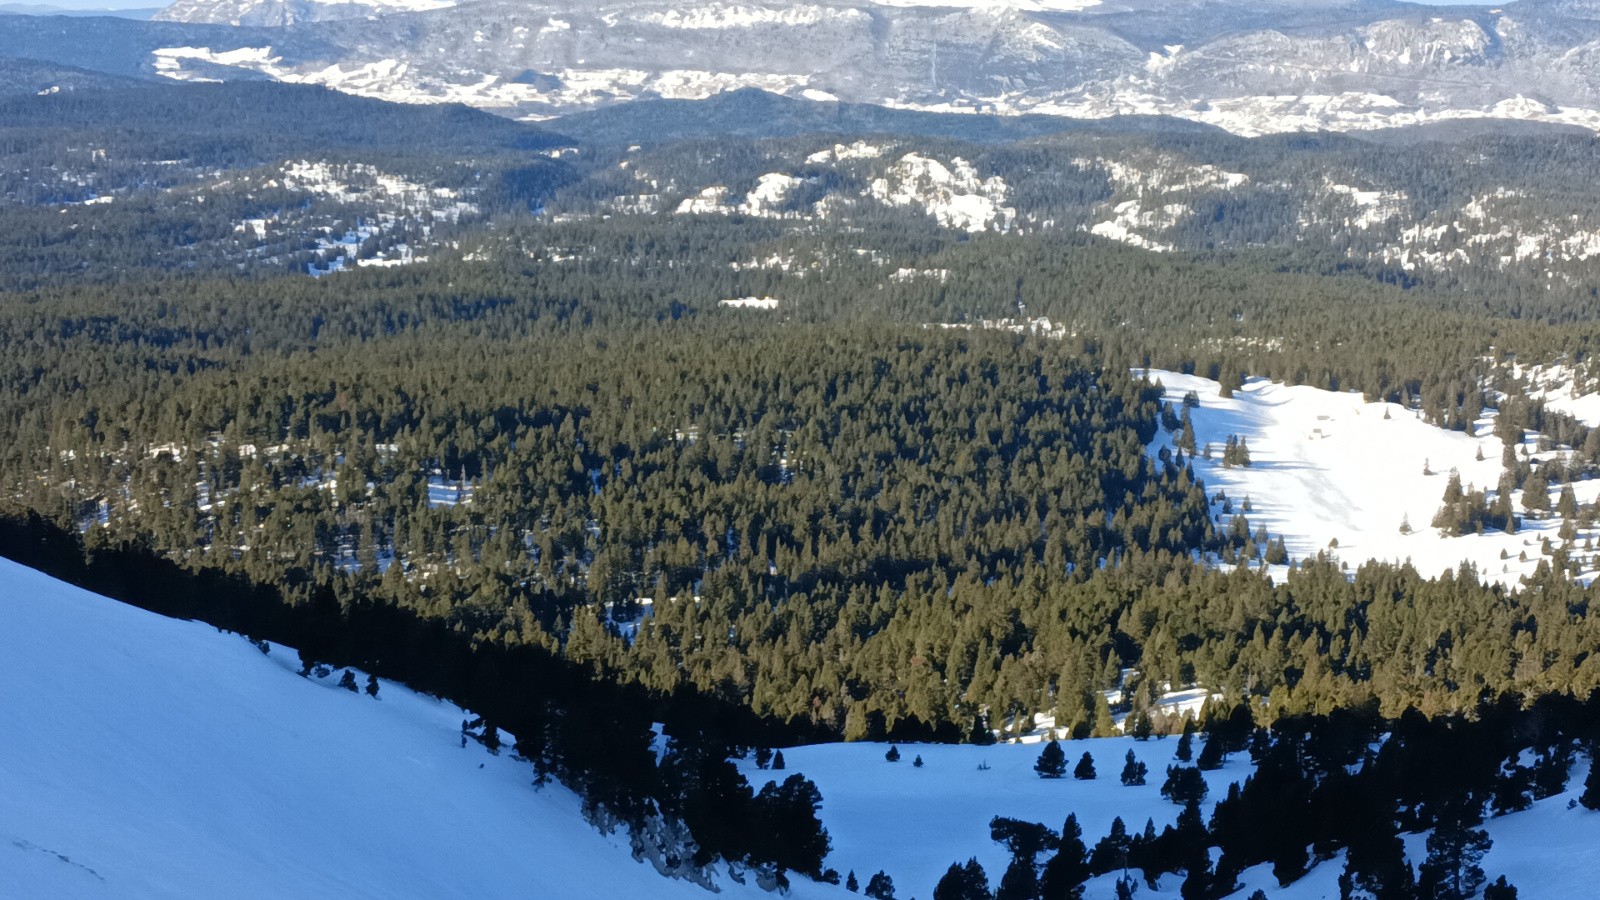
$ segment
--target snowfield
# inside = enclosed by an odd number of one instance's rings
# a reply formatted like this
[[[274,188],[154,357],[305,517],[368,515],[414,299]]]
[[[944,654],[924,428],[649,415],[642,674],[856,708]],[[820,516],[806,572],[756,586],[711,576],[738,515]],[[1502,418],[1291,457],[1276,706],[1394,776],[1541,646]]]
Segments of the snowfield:
[[[582,820],[577,796],[556,784],[535,791],[530,764],[459,742],[463,710],[383,681],[377,700],[337,688],[338,674],[323,681],[298,677],[297,653],[280,647],[265,656],[253,644],[200,623],[171,620],[85,592],[0,559],[0,736],[0,898],[198,898],[243,897],[438,898],[466,896],[707,898],[713,895],[688,882],[668,880],[630,856],[626,835],[603,836]],[[795,898],[848,896],[844,889],[795,879]],[[721,897],[769,897],[764,891],[724,880]]]
[[[1224,490],[1237,513],[1247,496],[1253,509],[1246,514],[1252,528],[1264,524],[1272,537],[1283,536],[1292,560],[1329,550],[1354,568],[1367,560],[1411,561],[1423,576],[1433,577],[1466,561],[1476,564],[1484,578],[1514,585],[1538,566],[1543,538],[1560,547],[1560,518],[1525,519],[1518,534],[1494,532],[1447,537],[1431,526],[1452,471],[1459,473],[1463,487],[1494,491],[1502,472],[1502,442],[1493,435],[1490,418],[1478,423],[1476,436],[1435,427],[1396,403],[1367,403],[1361,395],[1250,379],[1230,398],[1222,398],[1217,381],[1154,369],[1148,377],[1160,381],[1177,412],[1189,390],[1199,396],[1200,406],[1191,411],[1197,450],[1211,444],[1214,459],[1195,458],[1194,470],[1212,496]],[[1232,433],[1246,440],[1254,464],[1248,467],[1224,467],[1221,460],[1223,446]],[[1600,499],[1600,479],[1573,483],[1576,499],[1584,506]],[[1574,555],[1588,556],[1582,545],[1597,538],[1595,529],[1580,529],[1572,542]],[[1172,448],[1177,435],[1161,432],[1151,446],[1152,453]],[[1534,459],[1554,458],[1555,452],[1538,453],[1530,442],[1527,448]],[[1593,563],[1585,565],[1583,580],[1592,580],[1596,573]],[[1553,509],[1561,485],[1551,485],[1550,504]],[[1517,512],[1523,513],[1520,490],[1512,496]],[[1408,523],[1412,533],[1402,534],[1401,523]]]
[[[1096,780],[1042,779],[1032,770],[1043,746],[1036,742],[988,746],[902,744],[900,762],[886,762],[884,744],[827,744],[784,749],[787,772],[762,772],[747,760],[740,767],[753,786],[794,770],[813,780],[823,796],[822,818],[834,842],[827,864],[844,874],[853,869],[862,885],[880,868],[894,880],[897,898],[928,898],[950,864],[976,856],[996,886],[1010,858],[1006,848],[990,839],[989,822],[996,815],[1042,823],[1059,831],[1068,813],[1076,813],[1088,847],[1109,831],[1113,819],[1121,815],[1130,832],[1140,832],[1148,818],[1159,829],[1174,822],[1182,808],[1160,797],[1160,787],[1178,746],[1177,737],[1142,741],[1126,738],[1061,741],[1070,771],[1085,751],[1093,756],[1098,775]],[[1248,756],[1234,756],[1218,771],[1204,773],[1210,791],[1203,806],[1207,815],[1232,782],[1243,780],[1251,768]],[[1148,783],[1141,787],[1124,787],[1118,779],[1129,749],[1149,767]],[[1086,898],[1112,897],[1111,880],[1103,891],[1087,891]],[[912,763],[919,755],[925,764],[919,768]]]
[[[950,864],[976,856],[995,887],[1010,858],[1004,847],[990,840],[988,823],[995,814],[1039,823],[1058,830],[1069,813],[1077,815],[1086,845],[1092,849],[1118,815],[1135,834],[1151,819],[1158,830],[1175,821],[1180,808],[1159,796],[1166,765],[1173,763],[1178,739],[1171,737],[1139,741],[1125,737],[1061,742],[1070,769],[1086,750],[1095,758],[1096,780],[1040,779],[1031,769],[1040,751],[1039,743],[1003,744],[989,747],[901,744],[901,761],[889,764],[882,744],[829,744],[785,749],[786,772],[798,771],[814,781],[824,797],[822,816],[835,846],[826,863],[844,873],[853,869],[862,884],[880,868],[894,880],[897,898],[927,898]],[[1481,864],[1490,881],[1503,874],[1529,900],[1592,895],[1585,888],[1600,862],[1600,812],[1567,807],[1580,794],[1589,766],[1580,755],[1572,768],[1567,791],[1534,804],[1529,810],[1486,821],[1482,827],[1494,843]],[[1232,897],[1245,898],[1260,888],[1273,900],[1338,900],[1343,851],[1290,886],[1279,887],[1268,863],[1245,870]],[[1210,791],[1203,805],[1207,817],[1232,783],[1240,782],[1252,772],[1248,755],[1233,755],[1219,771],[1203,773]],[[1147,786],[1124,787],[1118,778],[1125,754],[1130,748],[1150,769]],[[1136,872],[1138,898],[1180,898],[1181,875],[1166,874],[1151,891]],[[1115,897],[1116,872],[1089,880],[1084,895],[1089,900]],[[1426,859],[1426,833],[1404,836],[1409,859],[1414,867]],[[740,766],[753,785],[769,776],[747,762]],[[924,767],[911,765],[920,754]]]
[[[300,678],[295,651],[276,646],[267,655],[245,640],[202,624],[168,619],[91,594],[0,559],[0,682],[7,690],[0,712],[0,896],[24,898],[187,898],[292,896],[430,898],[488,895],[563,898],[765,898],[773,895],[720,876],[716,895],[631,860],[625,837],[600,835],[581,819],[578,797],[557,785],[534,790],[528,763],[460,743],[461,709],[382,681],[378,700],[338,688],[337,678]],[[1075,812],[1091,847],[1120,815],[1132,831],[1173,821],[1179,808],[1158,795],[1178,740],[1114,738],[1062,742],[1070,766],[1086,751],[1095,757],[1097,780],[1037,778],[1038,742],[978,747],[903,744],[899,763],[887,763],[883,744],[830,744],[785,748],[785,772],[760,771],[748,759],[739,766],[754,785],[799,771],[818,785],[834,847],[826,863],[865,882],[878,869],[891,874],[900,898],[926,897],[950,863],[976,856],[996,883],[1006,864],[1006,851],[989,839],[988,822],[997,814],[1058,827]],[[1600,858],[1600,814],[1567,805],[1581,790],[1587,766],[1580,758],[1566,792],[1485,826],[1495,844],[1482,864],[1491,879],[1505,873],[1527,898],[1578,897]],[[1259,887],[1284,900],[1337,897],[1337,857],[1287,889],[1278,889],[1267,865],[1244,872],[1239,898]],[[1249,771],[1248,757],[1237,755],[1207,775],[1209,807]],[[1129,748],[1150,768],[1149,784],[1126,788],[1117,777]],[[794,878],[790,898],[855,897],[840,887]],[[1177,898],[1180,877],[1168,875],[1138,897]],[[1091,880],[1086,897],[1112,897],[1115,874]],[[1407,838],[1412,863],[1421,862],[1424,835]]]

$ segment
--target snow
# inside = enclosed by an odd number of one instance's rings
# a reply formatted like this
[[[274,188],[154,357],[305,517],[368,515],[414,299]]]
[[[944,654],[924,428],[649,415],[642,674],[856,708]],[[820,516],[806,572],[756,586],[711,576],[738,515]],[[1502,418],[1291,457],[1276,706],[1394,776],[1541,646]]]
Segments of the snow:
[[[867,0],[879,6],[904,7],[955,7],[981,11],[997,11],[1012,10],[1036,12],[1068,12],[1084,10],[1100,5],[1103,0]]]
[[[1557,363],[1549,365],[1513,368],[1514,376],[1525,380],[1529,386],[1525,393],[1529,398],[1543,401],[1547,409],[1569,415],[1591,427],[1600,426],[1600,393],[1583,391],[1577,384],[1578,374],[1571,366]]]
[[[703,189],[698,195],[683,200],[674,212],[678,215],[715,214],[726,214],[731,211],[725,202],[729,192],[727,187],[718,185]]]
[[[269,652],[205,625],[164,618],[93,595],[0,559],[0,676],[8,700],[0,706],[0,767],[8,786],[0,795],[0,896],[70,898],[265,896],[413,897],[490,896],[695,898],[712,896],[696,885],[663,878],[630,857],[624,837],[602,835],[581,820],[579,799],[560,785],[532,788],[529,763],[460,744],[461,709],[383,680],[377,700],[337,688],[338,676],[301,678],[295,652],[274,645]],[[1006,850],[989,839],[988,821],[997,814],[1056,827],[1074,812],[1091,847],[1119,815],[1133,831],[1174,821],[1179,808],[1159,797],[1159,786],[1178,741],[1115,738],[1062,742],[1069,766],[1086,750],[1096,760],[1097,780],[1039,779],[1032,770],[1040,745],[901,745],[901,762],[887,763],[884,744],[830,744],[785,748],[785,772],[761,771],[746,759],[739,766],[754,787],[799,772],[817,783],[833,847],[826,864],[864,881],[880,868],[894,877],[899,897],[926,897],[949,864],[975,855],[996,882],[1006,865]],[[1491,879],[1503,873],[1528,897],[1581,896],[1600,857],[1600,813],[1567,806],[1580,790],[1587,765],[1578,761],[1566,792],[1484,825],[1494,843],[1482,864]],[[1332,898],[1343,859],[1335,857],[1289,888],[1278,889],[1267,865],[1245,871],[1240,898],[1261,887],[1280,900]],[[1208,774],[1208,808],[1250,772],[1248,758],[1238,755]],[[1129,749],[1150,768],[1147,786],[1125,788],[1117,777]],[[843,889],[795,878],[789,896],[798,900],[849,897]],[[718,896],[770,900],[771,895],[723,877]],[[1170,876],[1139,896],[1176,897],[1179,879]],[[1111,896],[1111,875],[1090,882],[1086,897]],[[1413,864],[1421,860],[1423,835],[1406,839]]]
[[[1477,425],[1478,436],[1437,428],[1396,403],[1368,403],[1359,395],[1250,379],[1229,399],[1222,398],[1216,381],[1155,369],[1148,376],[1161,382],[1175,410],[1181,411],[1182,397],[1192,389],[1202,405],[1191,411],[1198,449],[1211,444],[1214,459],[1193,458],[1194,470],[1212,496],[1224,490],[1238,513],[1246,496],[1253,506],[1246,515],[1253,529],[1263,524],[1273,537],[1282,536],[1293,560],[1328,550],[1354,567],[1367,560],[1411,561],[1424,576],[1435,576],[1468,560],[1476,564],[1485,579],[1513,584],[1537,567],[1543,537],[1560,547],[1559,519],[1525,519],[1518,534],[1492,532],[1447,537],[1429,524],[1440,507],[1450,471],[1458,471],[1464,488],[1494,490],[1500,478],[1502,445],[1485,420]],[[1222,449],[1231,433],[1247,441],[1253,465],[1228,469],[1221,464]],[[1580,505],[1600,499],[1600,479],[1572,484]],[[1176,436],[1162,432],[1150,449],[1171,448]],[[1572,546],[1597,538],[1595,530],[1581,527]],[[1518,514],[1522,512],[1520,490],[1512,497]],[[1553,508],[1560,485],[1552,485],[1550,503]],[[1586,566],[1583,581],[1594,578],[1592,566]],[[1550,459],[1554,453],[1533,453],[1534,459]],[[1412,534],[1401,534],[1402,521],[1410,524]]]
[[[778,308],[780,300],[769,297],[747,297],[734,299],[726,299],[719,301],[719,305],[734,308],[741,308],[771,310]]]
[[[999,175],[983,179],[969,162],[959,157],[953,158],[949,165],[917,153],[908,153],[892,166],[884,177],[874,179],[869,188],[869,195],[887,205],[897,207],[921,207],[943,227],[968,231],[1007,230],[1015,218],[1015,208],[1002,206],[1007,194],[1007,185]]]
[[[378,700],[336,688],[336,679],[300,679],[295,652],[275,645],[270,654],[201,624],[166,619],[92,595],[0,559],[0,670],[11,696],[0,717],[9,740],[0,744],[0,767],[11,785],[0,800],[0,896],[107,897],[318,896],[435,897],[484,892],[509,896],[632,896],[704,898],[701,887],[660,877],[648,865],[628,859],[625,839],[600,835],[580,818],[578,798],[560,786],[532,789],[528,763],[459,744],[461,709],[382,681]],[[843,890],[796,879],[793,897],[841,896]],[[768,897],[752,885],[718,885],[734,897]]]
[[[883,744],[824,744],[784,749],[785,772],[762,772],[746,759],[739,766],[754,787],[797,771],[813,781],[823,796],[821,817],[833,840],[833,849],[825,864],[844,874],[853,869],[863,886],[872,873],[883,869],[895,882],[897,897],[927,897],[950,864],[975,856],[996,884],[1010,859],[1007,850],[990,839],[989,822],[996,815],[1037,822],[1058,830],[1069,813],[1076,814],[1089,846],[1107,833],[1118,815],[1134,833],[1152,818],[1158,830],[1175,820],[1181,808],[1159,796],[1166,767],[1174,762],[1177,738],[1162,739],[1110,738],[1060,742],[1070,771],[1084,752],[1092,753],[1098,775],[1097,780],[1041,779],[1032,769],[1042,747],[1037,743],[987,746],[900,744],[901,761],[887,763]],[[1251,768],[1247,755],[1234,756],[1220,770],[1203,773],[1210,791],[1203,806],[1207,815],[1232,782],[1241,781]],[[1150,769],[1145,787],[1126,787],[1118,777],[1129,749]],[[1086,893],[1086,897],[1111,896],[1109,891]],[[925,763],[920,769],[912,764],[919,754]]]
[[[804,183],[803,179],[780,173],[766,173],[759,178],[756,188],[748,194],[740,209],[748,214],[758,216],[781,216],[781,207],[790,193],[798,186]]]
[[[1488,883],[1503,875],[1518,889],[1519,896],[1532,899],[1591,896],[1593,873],[1600,864],[1600,843],[1595,840],[1600,824],[1600,812],[1568,807],[1580,795],[1588,767],[1581,758],[1573,767],[1567,791],[1535,803],[1530,809],[1486,821],[1481,827],[1494,842],[1480,863]],[[1263,889],[1275,900],[1329,900],[1340,897],[1337,881],[1345,862],[1342,850],[1332,859],[1315,867],[1304,878],[1280,889],[1269,864],[1253,867],[1241,875],[1241,890],[1230,896],[1247,897],[1252,890]],[[1426,857],[1426,833],[1404,836],[1408,861],[1416,868]]]
[[[529,763],[459,743],[463,710],[383,681],[377,700],[336,688],[337,673],[324,681],[299,677],[296,653],[277,646],[266,656],[249,642],[199,623],[171,620],[90,594],[0,559],[0,683],[6,684],[6,702],[0,705],[0,771],[0,897],[185,898],[292,896],[430,898],[472,895],[553,897],[630,896],[703,900],[710,894],[694,884],[662,878],[649,864],[632,861],[624,836],[602,836],[580,818],[580,799],[557,784],[535,790]],[[795,879],[794,897],[845,896],[842,889]],[[722,896],[769,898],[755,886],[725,882]]]
[[[1356,228],[1367,229],[1381,225],[1402,211],[1401,205],[1408,199],[1406,193],[1380,190],[1367,190],[1345,184],[1331,183],[1327,186],[1330,193],[1341,197],[1356,208],[1356,214],[1345,219],[1348,225]]]
[[[863,141],[857,141],[849,145],[837,144],[831,148],[818,151],[808,156],[806,160],[807,164],[824,164],[851,160],[880,158],[884,153],[885,149]]]
[[[1172,245],[1151,239],[1140,234],[1140,230],[1158,230],[1166,226],[1177,224],[1177,218],[1190,212],[1187,206],[1166,204],[1161,210],[1144,210],[1138,200],[1126,200],[1115,205],[1112,219],[1094,224],[1089,230],[1092,234],[1155,252],[1167,252],[1173,249]],[[1175,205],[1177,215],[1168,215]]]
[[[853,9],[835,9],[813,5],[799,5],[778,9],[723,3],[716,3],[682,9],[648,13],[640,17],[641,21],[666,28],[689,30],[715,30],[769,26],[809,26],[836,22],[865,21],[869,18],[865,12]]]

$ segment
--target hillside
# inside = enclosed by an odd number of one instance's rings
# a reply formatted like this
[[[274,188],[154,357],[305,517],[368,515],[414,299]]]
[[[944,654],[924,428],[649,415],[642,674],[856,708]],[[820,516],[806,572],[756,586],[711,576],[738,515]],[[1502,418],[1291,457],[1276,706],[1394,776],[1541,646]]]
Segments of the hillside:
[[[461,741],[463,710],[383,681],[376,699],[337,687],[338,676],[302,679],[295,651],[275,646],[265,655],[248,641],[201,624],[168,619],[73,588],[9,561],[0,560],[0,677],[8,697],[0,709],[0,768],[8,788],[0,794],[0,896],[78,898],[326,896],[383,898],[480,896],[707,898],[704,888],[659,876],[648,864],[631,860],[625,835],[603,836],[583,820],[578,797],[558,784],[535,790],[529,763]],[[843,896],[844,891],[797,879],[795,897]],[[754,886],[725,882],[720,897],[770,897]]]
[[[1538,566],[1544,541],[1580,554],[1598,535],[1587,521],[1570,539],[1561,537],[1559,516],[1523,516],[1520,531],[1453,535],[1431,525],[1452,476],[1459,477],[1461,488],[1494,491],[1505,471],[1492,409],[1471,434],[1432,426],[1396,403],[1368,403],[1359,395],[1251,379],[1229,398],[1222,398],[1215,380],[1153,370],[1175,406],[1192,390],[1200,404],[1191,410],[1195,439],[1201,454],[1194,465],[1214,497],[1225,494],[1230,504],[1213,503],[1214,512],[1226,519],[1236,512],[1284,539],[1294,560],[1328,551],[1355,567],[1370,559],[1411,563],[1430,578],[1465,562],[1476,565],[1486,579],[1514,585]],[[1242,437],[1250,447],[1251,465],[1225,466],[1221,455],[1230,436]],[[1539,434],[1526,435],[1518,450],[1527,458],[1550,462],[1563,454],[1539,448]],[[1578,502],[1589,506],[1600,493],[1600,480],[1584,479],[1571,484]],[[1537,504],[1516,490],[1511,505],[1520,513]],[[1545,489],[1544,511],[1557,506],[1560,484]],[[1165,433],[1155,444],[1172,451],[1175,436]],[[1582,564],[1584,582],[1594,578],[1591,563]]]
[[[0,767],[11,785],[0,800],[0,896],[61,898],[258,896],[447,897],[492,893],[510,896],[704,898],[713,895],[692,884],[660,878],[647,864],[631,861],[622,838],[602,836],[582,819],[577,798],[559,785],[532,788],[528,763],[460,742],[462,710],[383,680],[376,698],[339,689],[336,676],[301,678],[295,651],[274,645],[265,655],[252,643],[201,624],[167,619],[87,593],[10,562],[0,560],[0,671],[10,698],[0,710]],[[1032,770],[1038,742],[980,747],[903,744],[900,763],[883,760],[884,744],[860,743],[786,748],[787,770],[813,778],[824,794],[823,817],[835,840],[828,864],[865,880],[879,869],[893,877],[900,897],[926,897],[949,863],[975,855],[996,882],[1008,857],[987,835],[994,814],[1054,825],[1074,812],[1091,847],[1119,815],[1136,831],[1147,816],[1163,827],[1180,811],[1158,795],[1159,775],[1142,787],[1124,787],[1115,772],[1130,749],[1157,774],[1171,761],[1178,741],[1117,738],[1064,742],[1069,761],[1089,751],[1100,769],[1097,780],[1040,780]],[[1571,896],[1599,856],[1600,813],[1570,808],[1587,767],[1580,757],[1567,789],[1484,826],[1493,844],[1481,864],[1491,879],[1505,872],[1528,898]],[[1264,887],[1270,896],[1306,900],[1336,896],[1342,852],[1280,892],[1268,865],[1244,870],[1236,897]],[[1208,776],[1211,806],[1252,768],[1242,754]],[[851,897],[840,888],[796,878],[790,898]],[[1177,897],[1180,877],[1168,874],[1138,896]],[[722,877],[718,897],[774,896]],[[1116,873],[1091,880],[1086,896],[1111,896]],[[1405,837],[1412,864],[1421,863],[1426,834]],[[739,766],[756,784],[772,775],[746,760]]]

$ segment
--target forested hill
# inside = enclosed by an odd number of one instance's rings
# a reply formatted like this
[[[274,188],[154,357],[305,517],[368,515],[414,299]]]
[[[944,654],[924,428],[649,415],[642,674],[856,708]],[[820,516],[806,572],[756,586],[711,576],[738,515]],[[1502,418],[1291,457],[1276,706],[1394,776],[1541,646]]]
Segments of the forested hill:
[[[977,140],[968,132],[587,142],[455,107],[395,107],[290,85],[115,85],[8,98],[0,132],[0,506],[9,548],[104,589],[303,648],[306,664],[358,665],[454,698],[488,719],[464,730],[486,744],[511,725],[538,777],[558,777],[584,796],[590,821],[668,850],[689,876],[716,860],[825,877],[815,789],[802,779],[755,788],[729,759],[747,750],[828,738],[958,742],[1176,731],[1187,708],[1234,754],[1255,746],[1270,778],[1231,805],[1289,819],[1337,792],[1383,735],[1406,734],[1423,759],[1476,719],[1535,729],[1540,708],[1565,717],[1558,740],[1493,743],[1428,798],[1405,794],[1407,823],[1434,828],[1438,791],[1493,788],[1498,763],[1528,747],[1564,776],[1600,679],[1594,589],[1600,435],[1597,409],[1593,137],[1497,135],[1447,144],[1379,145],[1336,136],[1277,138],[1090,130]],[[1337,509],[1355,477],[1438,497],[1437,512],[1382,524],[1472,556],[1442,573],[1341,550],[1336,534],[1289,547],[1280,476],[1293,468]],[[1368,418],[1341,437],[1332,412],[1279,421],[1278,440],[1298,446],[1372,433],[1396,418],[1453,456],[1357,468],[1265,451],[1237,393],[1264,399],[1268,387]],[[1298,850],[1224,819],[1210,831],[1185,807],[1185,830],[1152,865],[1156,881],[1222,847],[1242,866],[1348,849],[1365,820],[1292,830]],[[1294,729],[1332,728],[1331,750],[1309,751]],[[1295,790],[1281,807],[1259,800],[1275,776]],[[1407,780],[1374,767],[1366,783],[1391,794]],[[659,757],[648,735],[657,721],[680,743]],[[1232,889],[1223,874],[1194,896]]]

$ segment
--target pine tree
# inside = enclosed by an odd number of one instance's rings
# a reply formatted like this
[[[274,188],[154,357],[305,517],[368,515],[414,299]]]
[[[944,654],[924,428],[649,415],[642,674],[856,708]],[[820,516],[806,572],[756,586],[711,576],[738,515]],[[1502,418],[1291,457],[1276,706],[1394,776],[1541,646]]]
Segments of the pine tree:
[[[1091,872],[1096,875],[1127,868],[1129,864],[1129,854],[1132,844],[1132,840],[1121,817],[1114,818],[1108,834],[1097,842],[1089,857],[1089,864]]]
[[[377,698],[379,693],[379,685],[376,675],[369,674],[365,690],[370,697]]]
[[[1223,741],[1215,732],[1207,730],[1202,748],[1195,762],[1197,767],[1203,771],[1212,771],[1220,769],[1224,761]]]
[[[771,764],[771,769],[775,771],[784,770],[786,765],[782,751],[778,750],[774,754]]]
[[[1075,767],[1073,773],[1074,778],[1078,780],[1094,780],[1096,777],[1096,772],[1092,756],[1087,750],[1082,756]]]
[[[1004,873],[994,895],[994,900],[1037,900],[1039,891],[1038,873],[1034,865],[1020,858],[1013,858]]]
[[[1339,878],[1340,900],[1409,900],[1415,896],[1414,875],[1405,858],[1405,848],[1397,833],[1381,827],[1357,829],[1353,834],[1346,855],[1345,866]]]
[[[860,886],[853,869],[848,872],[845,883],[846,889],[853,893],[859,892]]]
[[[1142,709],[1136,707],[1129,715],[1125,725],[1130,728],[1130,732],[1134,739],[1140,741],[1146,741],[1152,736],[1153,728],[1149,715]],[[1132,726],[1127,726],[1130,721]]]
[[[1176,759],[1183,762],[1190,762],[1192,758],[1192,742],[1194,731],[1193,719],[1185,718],[1181,735],[1176,750]]]
[[[916,768],[922,768],[924,764],[923,760],[920,754],[915,756],[912,765]]]
[[[1591,750],[1591,766],[1578,801],[1583,807],[1592,810],[1600,810],[1600,762],[1594,761],[1600,758],[1600,754]]]
[[[901,757],[900,751],[896,745],[891,745],[884,758],[889,762],[894,763],[899,761]]]
[[[1420,894],[1432,900],[1467,900],[1475,895],[1486,878],[1479,862],[1492,844],[1486,832],[1475,828],[1479,818],[1477,810],[1463,807],[1445,814],[1427,840],[1428,856],[1419,868],[1418,885]]]
[[[1502,875],[1493,883],[1485,887],[1482,896],[1482,900],[1517,900],[1518,892],[1516,888],[1508,883],[1506,878]]]
[[[966,864],[952,864],[936,886],[933,894],[934,900],[995,900],[989,889],[987,875],[975,858],[970,858]]]
[[[1066,768],[1065,756],[1058,741],[1052,739],[1041,752],[1034,766],[1034,770],[1042,778],[1060,778],[1065,774]]]
[[[1089,864],[1087,849],[1082,839],[1081,829],[1074,814],[1069,814],[1062,828],[1058,843],[1057,853],[1046,863],[1040,885],[1039,900],[1080,900],[1083,892],[1083,884],[1092,874]]]
[[[864,896],[876,900],[896,900],[894,884],[891,877],[881,870],[872,875],[863,893]]]
[[[1092,733],[1093,737],[1111,737],[1117,734],[1116,726],[1108,702],[1102,692],[1095,692],[1095,713]]]
[[[1208,788],[1199,770],[1193,767],[1169,766],[1167,770],[1167,777],[1161,788],[1161,795],[1175,804],[1183,805],[1191,801],[1202,801],[1208,792]]]
[[[354,693],[359,692],[359,690],[355,676],[352,670],[345,669],[338,684],[338,686]]]
[[[1149,768],[1142,762],[1137,760],[1133,751],[1128,750],[1125,759],[1125,764],[1121,773],[1121,783],[1126,786],[1145,786]]]

